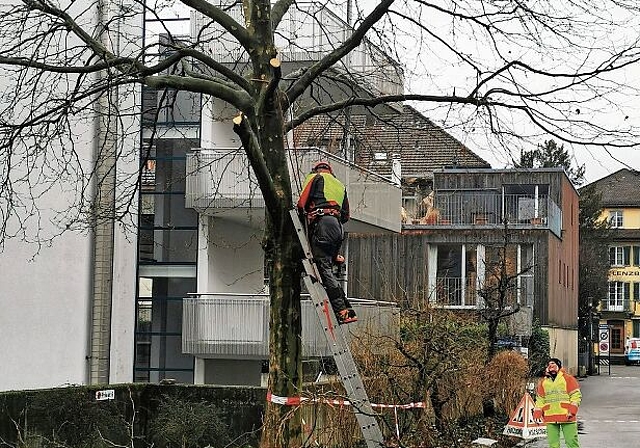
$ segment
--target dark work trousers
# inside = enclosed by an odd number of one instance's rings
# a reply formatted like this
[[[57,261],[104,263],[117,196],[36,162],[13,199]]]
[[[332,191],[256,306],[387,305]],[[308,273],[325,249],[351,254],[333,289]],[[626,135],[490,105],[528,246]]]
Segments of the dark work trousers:
[[[342,225],[336,216],[328,215],[324,215],[316,218],[310,225],[310,237],[311,250],[322,280],[323,284],[335,313],[351,307],[347,299],[343,289],[333,272],[333,260],[338,254],[342,244],[343,238],[343,230]]]

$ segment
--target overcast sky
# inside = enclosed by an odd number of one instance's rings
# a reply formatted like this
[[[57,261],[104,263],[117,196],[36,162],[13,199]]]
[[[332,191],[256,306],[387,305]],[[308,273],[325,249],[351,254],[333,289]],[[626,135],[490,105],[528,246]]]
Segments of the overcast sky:
[[[428,105],[423,107],[415,106],[435,122],[440,125],[497,169],[511,165],[513,160],[518,160],[521,148],[534,149],[536,145],[532,142],[509,150],[486,142],[486,130],[484,126],[475,129],[471,124],[459,125],[459,120],[446,116],[446,108],[430,109]],[[635,149],[607,149],[600,147],[573,147],[565,142],[564,147],[575,157],[577,165],[585,164],[587,183],[597,180],[625,167],[640,170],[640,147]],[[435,67],[440,62],[444,68],[451,60],[443,53],[443,58],[438,62],[440,54],[431,52],[426,64],[416,63],[412,65],[409,53],[403,53],[403,64],[410,66],[407,71],[407,91],[418,92],[432,81],[430,91],[435,87],[435,93],[452,92],[456,81],[460,81],[459,70],[460,66],[449,66],[449,71]],[[636,104],[639,99],[622,96],[620,100],[620,110],[608,112],[598,117],[598,122],[631,124],[640,129],[640,106]],[[627,82],[640,87],[640,67],[630,67],[623,75]],[[469,38],[469,45],[476,53],[485,51],[475,38]],[[358,0],[359,5],[367,5],[372,8],[377,2],[372,0]],[[178,9],[180,17],[189,17],[188,9],[183,6]],[[534,141],[541,143],[551,137],[540,134]],[[331,3],[343,4],[348,0],[332,0]],[[427,77],[420,72],[420,67],[427,71]],[[439,74],[434,77],[434,71],[440,70]],[[459,88],[458,93],[464,95],[464,91]],[[413,47],[409,43],[409,51]],[[428,18],[433,20],[433,14]],[[633,29],[629,31],[635,35]],[[417,43],[414,47],[422,45]]]

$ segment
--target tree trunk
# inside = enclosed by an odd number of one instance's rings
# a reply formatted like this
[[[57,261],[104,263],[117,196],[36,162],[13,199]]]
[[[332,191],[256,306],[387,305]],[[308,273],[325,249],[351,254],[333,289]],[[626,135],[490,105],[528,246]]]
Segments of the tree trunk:
[[[270,354],[268,390],[274,395],[286,397],[299,397],[301,392],[302,378],[300,288],[300,264],[298,258],[297,242],[293,240],[292,227],[284,216],[284,222],[269,225],[270,240],[275,244],[267,251],[271,263],[269,276],[270,282]],[[301,446],[301,421],[298,408],[271,403],[267,403],[261,446],[264,448],[297,447]]]
[[[487,362],[491,361],[496,353],[497,336],[499,321],[500,320],[496,318],[492,318],[488,320],[488,333],[487,337],[488,341],[488,353]]]
[[[270,296],[270,349],[268,392],[273,396],[289,398],[300,396],[302,384],[302,359],[300,294],[301,266],[301,251],[289,212],[293,205],[293,201],[284,134],[283,103],[278,86],[281,73],[271,27],[270,0],[243,1],[246,28],[255,39],[249,54],[253,71],[251,79],[255,88],[253,92],[254,108],[244,110],[234,121],[234,130],[239,135],[264,197],[266,210],[266,229],[263,243],[268,264]],[[302,443],[301,419],[298,408],[267,402],[261,442],[261,448],[277,448],[300,447]]]

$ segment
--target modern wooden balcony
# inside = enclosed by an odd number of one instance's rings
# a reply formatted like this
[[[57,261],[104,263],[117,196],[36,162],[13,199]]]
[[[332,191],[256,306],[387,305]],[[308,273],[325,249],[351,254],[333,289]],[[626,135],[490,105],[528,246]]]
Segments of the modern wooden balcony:
[[[407,227],[416,226],[416,227],[497,228],[505,227],[505,221],[508,228],[546,229],[561,237],[562,213],[559,207],[546,195],[532,197],[528,195],[507,194],[491,191],[435,191],[430,197],[421,198],[410,196],[403,197],[403,224]]]

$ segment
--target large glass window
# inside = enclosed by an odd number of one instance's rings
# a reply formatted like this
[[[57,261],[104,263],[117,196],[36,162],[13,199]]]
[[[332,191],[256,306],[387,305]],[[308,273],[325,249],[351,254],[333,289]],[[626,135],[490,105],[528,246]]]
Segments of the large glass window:
[[[435,299],[439,304],[446,306],[475,306],[477,293],[477,247],[474,245],[440,245],[438,248]]]
[[[168,378],[187,383],[193,383],[193,356],[182,354],[182,320],[183,298],[196,291],[197,227],[197,214],[194,210],[185,208],[186,168],[186,152],[198,145],[198,141],[191,139],[160,139],[144,151],[143,157],[147,159],[143,174],[140,194],[141,210],[139,225],[138,264],[139,290],[137,301],[137,321],[135,341],[134,381],[156,382]]]
[[[164,276],[156,277],[140,277],[139,282],[140,293],[138,298],[137,315],[135,377],[135,381],[157,382],[166,378],[175,379],[182,382],[193,382],[193,356],[182,354],[182,300],[190,292],[194,292],[196,287],[196,279]],[[172,275],[171,271],[164,275]]]

